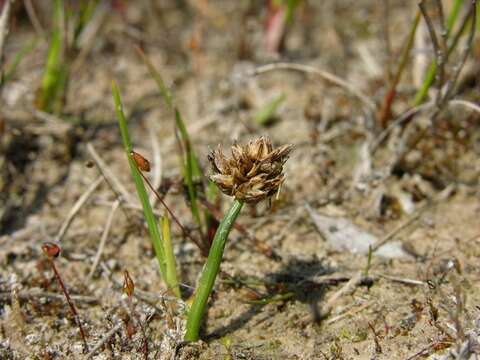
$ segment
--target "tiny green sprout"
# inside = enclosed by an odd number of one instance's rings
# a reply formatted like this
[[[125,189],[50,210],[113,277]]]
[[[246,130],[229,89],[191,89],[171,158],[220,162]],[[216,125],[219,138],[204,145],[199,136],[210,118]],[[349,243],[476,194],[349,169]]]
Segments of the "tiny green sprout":
[[[281,94],[268,103],[264,106],[255,114],[254,119],[255,123],[261,126],[268,126],[274,123],[276,116],[276,114],[281,104],[286,100],[286,94]]]
[[[236,198],[220,224],[213,240],[206,263],[189,312],[187,322],[186,341],[197,341],[199,337],[199,332],[202,319],[219,270],[227,238],[242,208],[244,203],[255,204],[276,194],[284,180],[283,167],[294,147],[290,144],[284,145],[274,150],[269,138],[261,137],[244,145],[234,144],[231,149],[232,157],[226,158],[220,146],[210,153],[208,157],[213,169],[214,173],[210,178],[219,188],[225,194]]]

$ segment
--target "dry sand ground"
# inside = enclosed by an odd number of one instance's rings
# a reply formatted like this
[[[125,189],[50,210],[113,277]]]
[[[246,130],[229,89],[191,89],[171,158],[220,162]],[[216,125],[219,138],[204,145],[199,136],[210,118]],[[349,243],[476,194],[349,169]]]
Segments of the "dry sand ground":
[[[262,10],[240,17],[241,2],[208,1],[207,13],[194,12],[194,5],[181,9],[171,2],[161,5],[162,22],[144,1],[127,6],[123,18],[115,11],[108,14],[90,53],[71,78],[65,113],[60,120],[31,115],[32,104],[48,47],[42,42],[21,64],[14,79],[2,91],[1,115],[7,129],[2,135],[0,271],[0,359],[48,359],[81,358],[83,342],[41,249],[42,242],[55,239],[72,206],[99,176],[98,168],[85,165],[92,159],[86,144],[91,143],[136,203],[135,192],[120,141],[110,93],[110,80],[115,77],[120,85],[136,149],[150,159],[155,170],[161,168],[162,184],[173,183],[166,200],[186,225],[192,222],[178,181],[180,176],[172,119],[133,46],[140,43],[170,85],[191,130],[193,144],[207,173],[206,153],[218,143],[228,146],[233,140],[244,141],[264,133],[277,144],[293,143],[297,146],[286,167],[287,179],[279,199],[271,205],[243,211],[239,221],[263,246],[272,249],[277,256],[270,256],[256,243],[235,231],[231,234],[222,269],[227,275],[218,280],[205,325],[204,342],[178,348],[178,358],[229,359],[376,359],[437,358],[467,343],[477,344],[479,307],[480,209],[479,197],[480,147],[479,115],[463,107],[441,113],[436,130],[422,140],[401,169],[390,175],[381,173],[393,155],[390,142],[382,144],[374,156],[366,178],[355,178],[360,165],[369,159],[360,157],[362,146],[379,133],[365,121],[365,105],[338,87],[303,73],[278,70],[252,77],[248,71],[272,60],[262,53]],[[61,239],[62,255],[55,261],[77,305],[91,348],[116,325],[117,333],[97,352],[96,359],[143,359],[143,337],[147,338],[149,359],[169,358],[182,330],[181,303],[172,316],[171,301],[161,299],[164,289],[140,211],[123,206],[114,213],[112,227],[94,275],[88,277],[115,195],[103,179]],[[341,77],[379,103],[386,90],[383,10],[378,1],[316,1],[302,5],[288,36],[282,60],[313,65]],[[402,244],[406,256],[390,259],[373,255],[368,275],[331,302],[332,296],[367,266],[367,256],[337,249],[320,235],[304,205],[308,204],[318,214],[345,219],[379,238],[408,222],[392,239]],[[173,227],[182,283],[193,287],[204,262],[198,250]],[[399,53],[415,12],[415,1],[391,1],[390,33],[393,51]],[[136,285],[136,312],[145,329],[129,337],[123,321],[128,318],[120,285],[126,268]],[[252,122],[252,113],[282,92],[286,97],[275,124],[263,129]],[[415,66],[407,67],[394,110],[396,115],[409,108],[415,89]],[[26,20],[18,22],[6,45],[7,60],[34,34]],[[478,101],[478,84],[473,61],[468,61],[458,96]],[[247,48],[244,61],[239,59],[239,48]],[[275,301],[259,302],[259,294]],[[332,310],[325,319],[318,319],[326,310]],[[231,200],[222,198],[223,210]]]

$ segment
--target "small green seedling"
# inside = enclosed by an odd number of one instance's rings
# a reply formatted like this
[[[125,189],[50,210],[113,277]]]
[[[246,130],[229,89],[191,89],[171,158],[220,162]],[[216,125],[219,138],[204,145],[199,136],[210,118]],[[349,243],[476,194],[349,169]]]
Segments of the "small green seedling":
[[[254,116],[254,122],[261,126],[268,126],[272,124],[275,120],[276,114],[280,106],[286,99],[286,95],[283,94],[276,97],[271,101],[261,108]]]

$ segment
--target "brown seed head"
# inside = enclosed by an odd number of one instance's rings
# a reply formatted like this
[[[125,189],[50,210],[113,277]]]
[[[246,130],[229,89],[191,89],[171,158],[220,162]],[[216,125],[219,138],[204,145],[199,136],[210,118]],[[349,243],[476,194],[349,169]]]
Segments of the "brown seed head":
[[[283,166],[293,148],[293,144],[286,144],[274,150],[270,140],[264,136],[251,141],[245,145],[234,144],[231,149],[232,157],[226,158],[220,146],[209,154],[208,158],[211,163],[214,173],[210,178],[224,193],[246,203],[254,204],[275,194],[284,180]]]
[[[137,166],[141,171],[145,172],[149,172],[150,170],[150,164],[148,160],[140,154],[134,151],[132,151],[131,154],[132,157]]]

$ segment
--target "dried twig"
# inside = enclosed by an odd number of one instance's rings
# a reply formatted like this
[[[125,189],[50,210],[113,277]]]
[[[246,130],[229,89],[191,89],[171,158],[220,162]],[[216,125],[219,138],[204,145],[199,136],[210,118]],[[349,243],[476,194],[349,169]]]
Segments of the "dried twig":
[[[401,115],[394,121],[375,138],[373,140],[370,146],[370,149],[372,156],[378,148],[380,144],[384,141],[389,133],[395,128],[401,125],[405,122],[411,119],[414,115],[418,113],[432,108],[434,104],[433,102],[428,102],[430,103],[423,104],[412,108],[408,110]]]
[[[371,141],[370,150],[371,154],[373,155],[380,145],[387,137],[390,132],[395,128],[401,126],[405,122],[409,121],[414,116],[419,113],[432,109],[435,105],[433,101],[414,107],[408,110],[401,115],[394,121],[375,138]],[[453,99],[448,101],[447,105],[452,106],[463,106],[469,109],[480,113],[480,106],[472,102],[462,99]]]
[[[472,0],[471,3],[470,8],[467,14],[466,18],[471,18],[471,23],[469,35],[466,41],[466,44],[459,61],[454,68],[454,74],[451,78],[447,83],[446,88],[444,99],[445,102],[451,100],[449,99],[453,96],[453,92],[461,71],[464,66],[470,52],[472,45],[477,25],[476,20],[477,11],[476,10],[476,0]]]
[[[379,277],[395,282],[396,282],[407,285],[419,286],[423,286],[427,285],[427,283],[423,281],[412,279],[395,277],[387,275],[382,274],[378,274]]]
[[[435,110],[429,115],[430,126],[434,124],[437,117],[447,104],[454,94],[453,92],[456,82],[469,54],[472,44],[476,27],[476,0],[471,0],[471,4],[468,12],[463,22],[462,27],[466,26],[467,19],[471,18],[471,27],[466,46],[461,55],[459,62],[455,67],[455,71],[447,83],[445,91],[442,92],[440,80],[443,80],[443,75],[437,74],[437,82],[438,90],[435,102]],[[413,137],[408,131],[404,133],[403,139],[400,143],[400,147],[392,164],[392,168],[403,161],[406,156],[424,137],[428,132],[429,127],[412,131]],[[443,54],[439,48],[439,44],[431,21],[422,5],[425,1],[423,0],[419,5],[427,23],[435,50],[437,55],[436,60],[437,62],[438,72],[444,72],[440,65],[443,65],[444,57],[450,54]]]
[[[64,296],[54,293],[37,290],[25,290],[17,292],[17,296],[22,300],[28,300],[42,298],[46,298],[54,300],[63,300]],[[99,299],[91,296],[78,295],[74,295],[70,294],[71,299],[75,300],[77,302],[81,302],[91,304],[95,304],[99,303]],[[7,300],[11,298],[11,292],[0,292],[0,300]]]
[[[8,0],[4,2],[4,3],[2,12],[0,16],[0,64],[2,63],[3,57],[3,51],[5,43],[5,41],[8,35],[9,29],[8,27],[9,23],[10,15],[11,11],[11,7],[13,3],[13,0]]]
[[[441,48],[444,54],[447,50],[447,45],[448,31],[446,27],[445,17],[442,2],[441,0],[435,0],[436,5],[438,14],[439,14],[439,20],[441,28],[440,31],[440,36],[442,40],[441,44]]]
[[[100,348],[117,332],[120,330],[123,324],[119,322],[111,329],[100,339],[86,356],[85,358],[87,359],[91,359]]]
[[[297,71],[317,76],[338,86],[343,88],[363,102],[370,111],[375,111],[376,107],[374,102],[366,95],[358,89],[352,84],[341,78],[331,73],[324,70],[318,69],[312,66],[292,63],[272,63],[274,64],[269,64],[258,67],[249,74],[251,76],[256,76],[268,72],[276,70],[290,70]]]
[[[349,281],[336,292],[330,298],[325,304],[321,312],[320,318],[324,318],[329,315],[340,298],[348,293],[354,289],[358,285],[362,282],[363,278],[363,271],[359,271],[351,277]]]
[[[368,302],[352,310],[344,312],[344,313],[337,316],[333,317],[327,321],[326,320],[326,325],[330,325],[347,317],[351,317],[351,316],[364,310],[371,306],[373,304]]]
[[[32,2],[32,0],[24,0],[24,6],[25,8],[30,21],[35,31],[41,38],[46,39],[47,37],[44,29],[39,20]]]
[[[433,47],[435,60],[437,69],[436,76],[436,81],[437,93],[435,103],[437,106],[440,104],[442,88],[444,80],[445,66],[445,54],[442,47],[441,47],[434,27],[433,22],[429,15],[425,4],[425,0],[422,0],[418,5],[427,25],[427,28],[429,32]]]
[[[108,216],[104,231],[101,238],[94,260],[89,273],[87,277],[87,281],[91,279],[98,265],[106,243],[108,237],[115,213],[121,203],[117,199],[112,205],[109,216]]]
[[[329,315],[340,298],[351,291],[363,281],[365,277],[363,271],[359,271],[351,277],[349,281],[332,296],[326,303],[323,309],[321,314],[321,318],[324,318]],[[400,232],[403,230],[413,222],[419,218],[423,211],[426,207],[426,205],[420,209],[408,219],[382,238],[381,240],[374,244],[371,248],[371,252],[373,253],[392,239]]]
[[[104,178],[100,176],[95,180],[83,194],[79,198],[71,209],[65,220],[62,225],[56,237],[55,238],[55,242],[61,242],[62,239],[67,231],[73,220],[80,210],[90,197],[96,190],[101,183]]]
[[[114,174],[106,164],[104,160],[100,156],[96,150],[92,143],[87,143],[86,147],[91,156],[100,172],[104,177],[118,198],[129,203],[132,202],[131,197],[129,193],[125,188],[120,181]]]
[[[480,113],[480,106],[472,102],[466,100],[458,99],[454,99],[449,101],[449,104],[454,105],[458,105],[463,106],[467,108],[477,112]]]
[[[419,209],[406,220],[399,225],[390,232],[384,236],[381,240],[377,242],[372,246],[370,252],[374,253],[381,247],[393,239],[396,235],[402,231],[414,222],[419,219],[423,212],[427,207],[430,204],[426,204]]]

